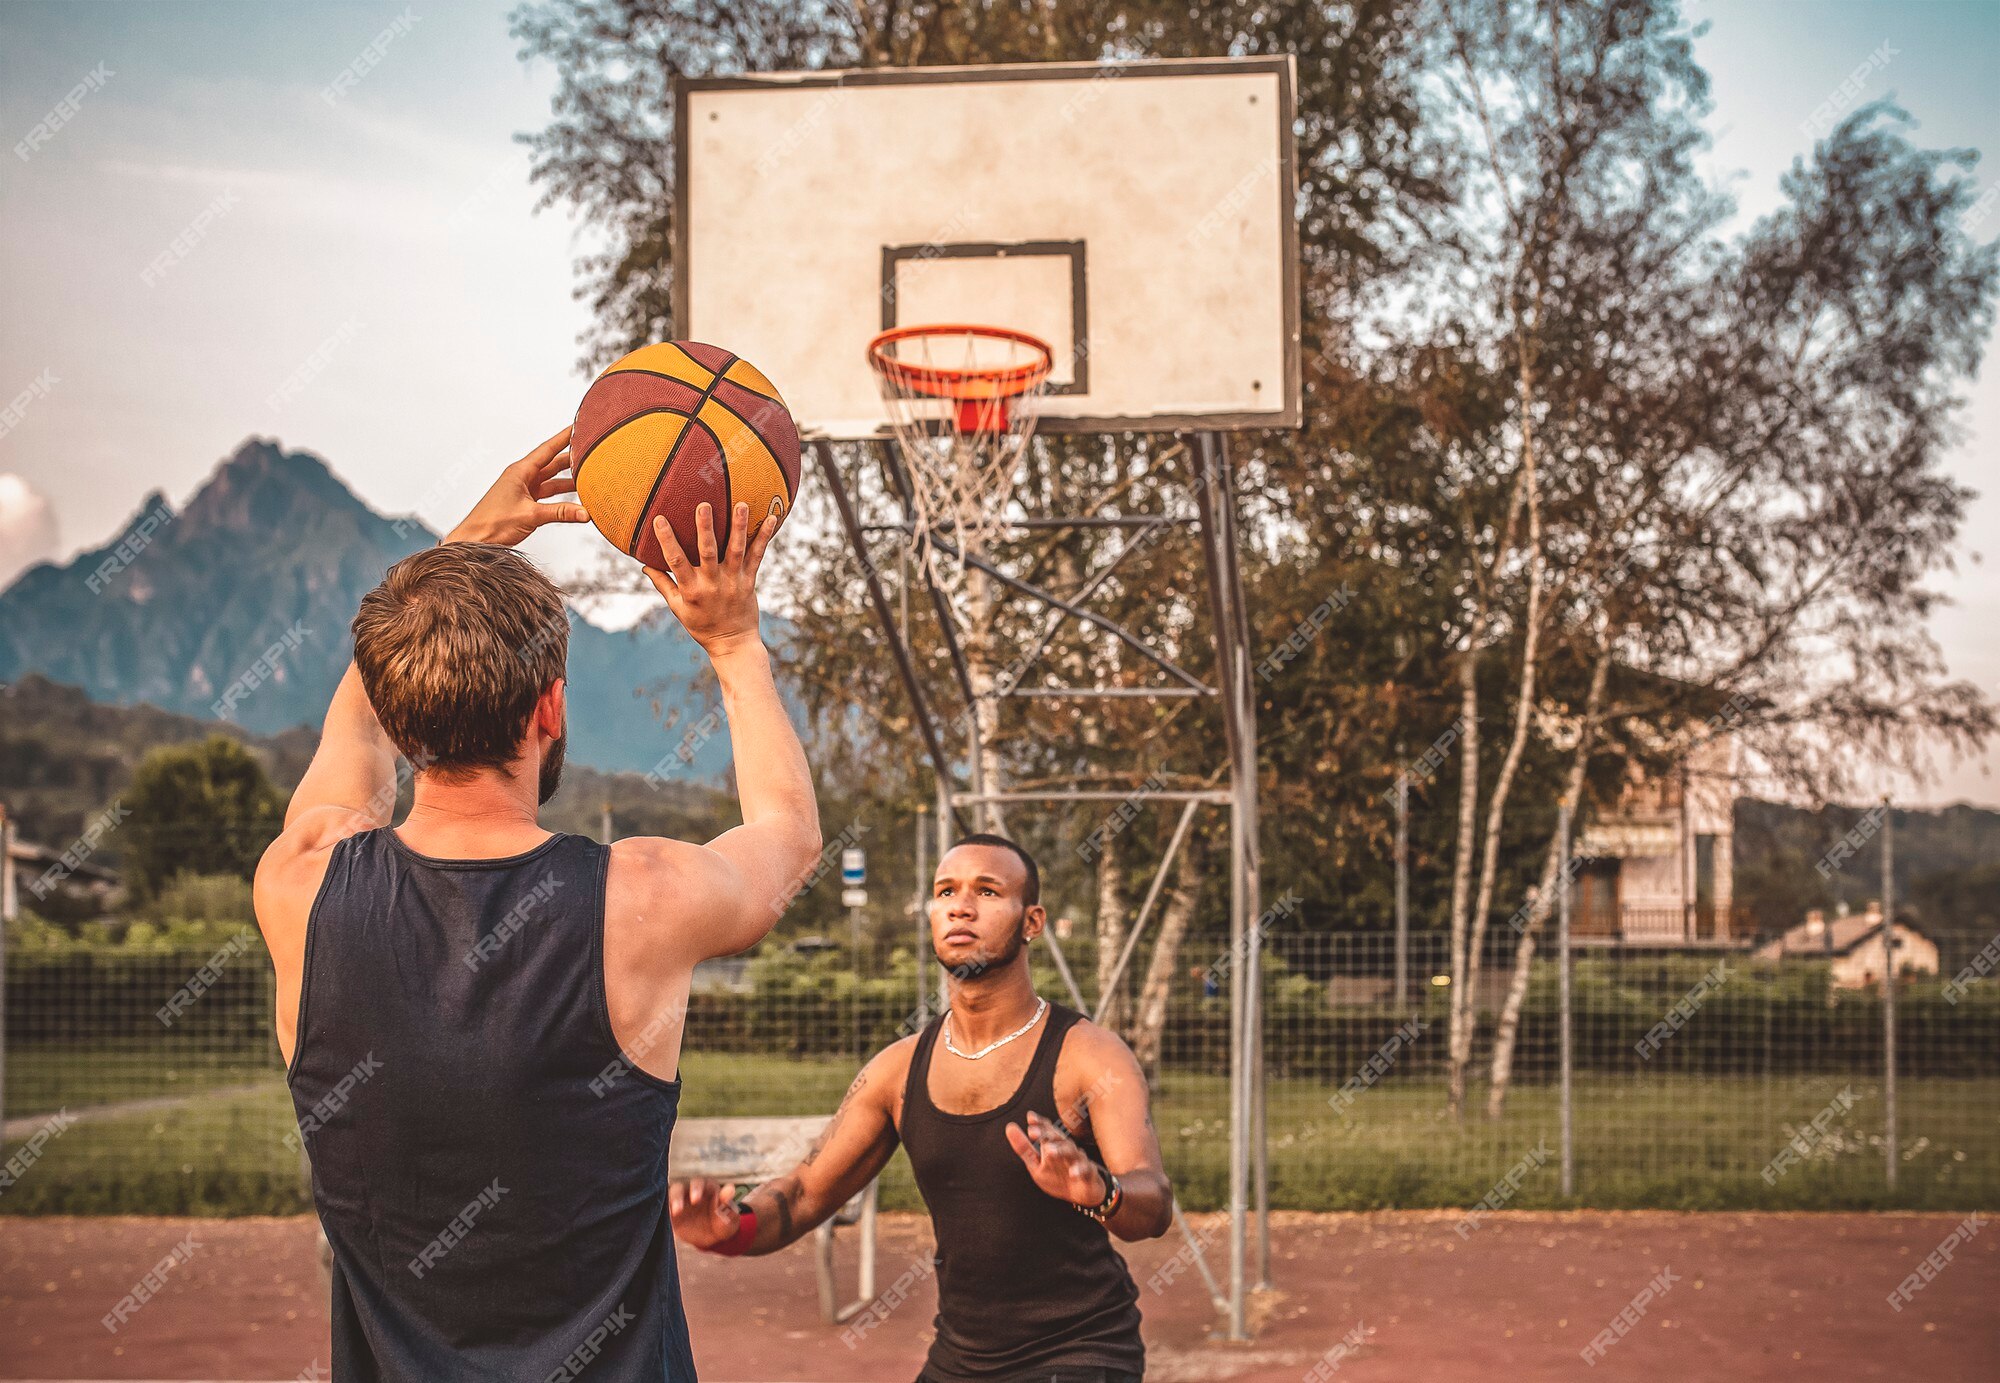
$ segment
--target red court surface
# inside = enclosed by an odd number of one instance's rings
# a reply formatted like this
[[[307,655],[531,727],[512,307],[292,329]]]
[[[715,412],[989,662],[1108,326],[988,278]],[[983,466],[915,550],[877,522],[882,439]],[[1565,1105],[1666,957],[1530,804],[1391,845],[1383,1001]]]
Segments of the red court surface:
[[[1183,1264],[1161,1291],[1147,1285],[1182,1247],[1179,1235],[1127,1249],[1141,1292],[1155,1383],[1232,1379],[1293,1383],[1357,1380],[1684,1379],[1993,1380],[2000,1373],[2000,1233],[1979,1220],[1942,1269],[1897,1313],[1885,1298],[1966,1219],[1957,1215],[1787,1215],[1576,1212],[1496,1214],[1462,1240],[1456,1212],[1390,1212],[1347,1215],[1274,1214],[1276,1291],[1259,1299],[1257,1339],[1237,1346],[1211,1340],[1212,1315],[1198,1276]],[[328,1377],[326,1309],[310,1220],[0,1219],[0,1379],[290,1380]],[[928,1339],[935,1296],[924,1274],[878,1328],[853,1345],[818,1320],[810,1253],[802,1246],[770,1258],[733,1261],[682,1254],[687,1307],[703,1378],[713,1383],[906,1380],[915,1377]],[[926,1220],[885,1215],[878,1285],[886,1290],[929,1250]],[[192,1235],[194,1243],[152,1298],[114,1335],[101,1322],[139,1277]],[[1669,1283],[1590,1364],[1579,1355],[1656,1278]],[[1220,1270],[1226,1245],[1219,1235],[1208,1251]],[[1197,1216],[1200,1231],[1217,1232],[1217,1216]]]

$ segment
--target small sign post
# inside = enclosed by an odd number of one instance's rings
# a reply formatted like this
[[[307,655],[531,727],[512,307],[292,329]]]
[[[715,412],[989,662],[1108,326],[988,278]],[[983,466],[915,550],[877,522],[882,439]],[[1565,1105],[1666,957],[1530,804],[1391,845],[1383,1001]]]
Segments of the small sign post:
[[[868,900],[866,888],[866,855],[862,848],[850,847],[843,850],[841,859],[842,903],[849,910],[851,951],[857,976],[860,972],[862,911]]]

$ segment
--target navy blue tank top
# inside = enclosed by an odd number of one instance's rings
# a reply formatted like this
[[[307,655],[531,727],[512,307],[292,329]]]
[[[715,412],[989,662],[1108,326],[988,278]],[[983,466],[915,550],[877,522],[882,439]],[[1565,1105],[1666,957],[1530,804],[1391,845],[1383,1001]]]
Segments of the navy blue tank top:
[[[602,975],[607,846],[560,833],[527,853],[494,860],[442,860],[418,855],[384,827],[339,842],[309,918],[297,1043],[288,1079],[310,1162],[314,1197],[332,1252],[333,1377],[341,1383],[438,1383],[442,1380],[695,1380],[667,1211],[668,1151],[680,1086],[645,1074],[622,1057],[611,1029]]]

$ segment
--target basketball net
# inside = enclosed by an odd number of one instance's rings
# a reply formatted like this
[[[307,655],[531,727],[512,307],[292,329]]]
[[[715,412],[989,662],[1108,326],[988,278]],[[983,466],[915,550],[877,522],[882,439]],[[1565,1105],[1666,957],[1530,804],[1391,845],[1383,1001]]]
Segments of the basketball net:
[[[940,325],[899,328],[876,337],[869,348],[896,443],[912,480],[912,547],[938,580],[945,579],[931,535],[946,537],[962,556],[954,565],[962,575],[964,555],[984,552],[1004,521],[1036,421],[1035,402],[1045,390],[1054,356],[1047,344],[1027,334],[992,327]]]

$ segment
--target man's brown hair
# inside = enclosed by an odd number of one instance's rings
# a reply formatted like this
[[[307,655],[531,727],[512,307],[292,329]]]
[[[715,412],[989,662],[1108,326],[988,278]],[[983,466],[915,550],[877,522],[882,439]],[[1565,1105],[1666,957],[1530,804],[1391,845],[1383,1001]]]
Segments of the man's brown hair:
[[[514,760],[537,700],[550,684],[564,676],[569,627],[566,608],[556,586],[516,551],[490,544],[453,543],[415,553],[392,566],[381,583],[364,597],[352,626],[356,667],[383,729],[399,751],[422,769],[446,772],[505,766]]]

